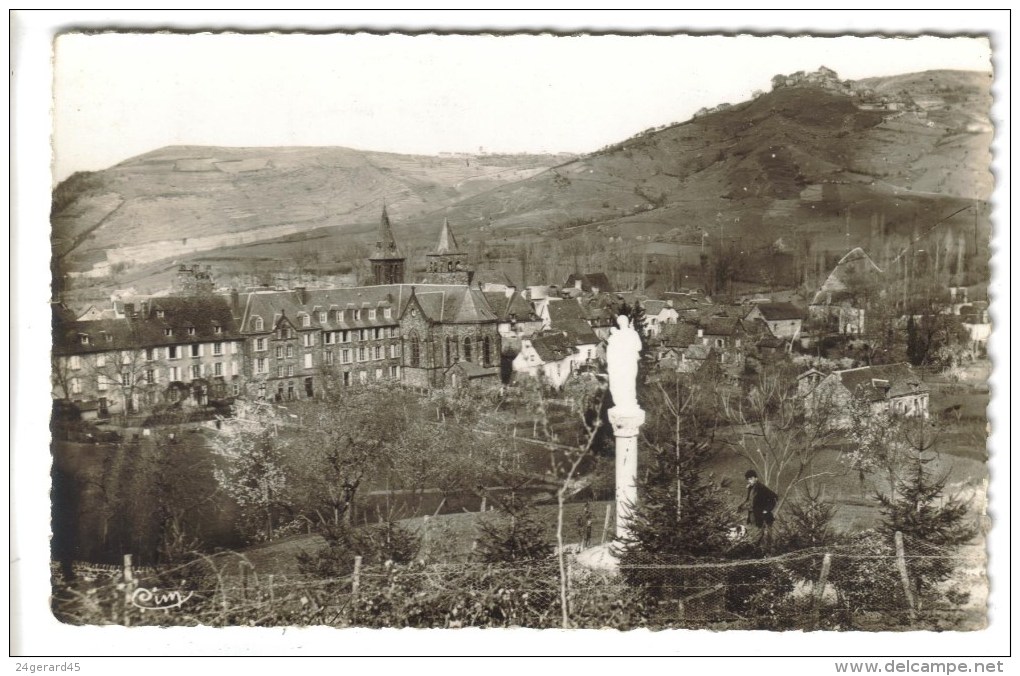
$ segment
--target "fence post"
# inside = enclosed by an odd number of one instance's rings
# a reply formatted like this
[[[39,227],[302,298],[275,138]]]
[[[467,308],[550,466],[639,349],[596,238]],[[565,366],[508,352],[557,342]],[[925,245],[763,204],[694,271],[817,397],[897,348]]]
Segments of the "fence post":
[[[480,512],[484,513],[486,510],[486,497],[484,494],[481,499]]]
[[[896,531],[894,537],[896,552],[897,565],[908,606],[909,614],[911,620],[915,619],[915,601],[910,588],[910,582],[905,560],[905,555],[902,532]]]
[[[826,552],[823,557],[820,575],[814,591],[812,615],[812,628],[816,628],[819,621],[820,609],[831,565],[831,553]]]
[[[423,515],[423,526],[422,543],[421,548],[427,557],[429,549],[428,547],[429,541],[428,534],[429,528],[429,523],[430,519],[429,515]]]
[[[606,507],[606,512],[604,520],[604,524],[601,539],[601,544],[604,544],[606,542],[606,538],[609,528],[610,519],[612,507],[612,503],[608,503]]]
[[[275,606],[274,586],[274,575],[269,573],[268,577],[269,599],[271,608],[274,604]]]
[[[354,567],[352,579],[352,596],[356,599],[359,593],[360,581],[360,574],[362,562],[362,556],[355,556],[354,563]]]
[[[130,626],[130,612],[131,600],[134,589],[134,578],[132,562],[132,554],[125,554],[123,560],[124,607],[124,626]]]

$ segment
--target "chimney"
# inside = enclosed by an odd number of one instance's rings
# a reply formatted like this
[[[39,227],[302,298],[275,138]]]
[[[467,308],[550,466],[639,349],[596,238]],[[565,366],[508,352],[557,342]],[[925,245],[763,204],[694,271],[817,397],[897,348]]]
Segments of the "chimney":
[[[124,303],[124,313],[126,318],[135,318],[135,308],[134,303]]]
[[[230,294],[231,311],[234,316],[239,316],[239,293],[236,288],[232,288]]]
[[[140,313],[142,318],[146,318],[149,313],[149,304],[148,300],[142,300],[140,304]]]

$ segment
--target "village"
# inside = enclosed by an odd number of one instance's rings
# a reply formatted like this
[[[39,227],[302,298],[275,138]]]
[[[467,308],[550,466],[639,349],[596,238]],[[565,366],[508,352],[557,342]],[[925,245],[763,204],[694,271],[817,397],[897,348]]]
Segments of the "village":
[[[77,313],[59,303],[54,305],[53,397],[61,412],[89,421],[137,422],[164,407],[222,412],[237,397],[278,402],[314,398],[329,390],[377,381],[419,388],[504,388],[529,377],[557,390],[578,374],[604,372],[606,339],[620,312],[634,318],[643,338],[643,361],[649,370],[692,374],[717,373],[734,382],[743,374],[782,360],[802,364],[801,394],[823,382],[837,383],[850,395],[849,381],[883,383],[875,405],[926,416],[930,408],[919,377],[905,358],[895,365],[876,346],[900,333],[905,344],[908,323],[932,322],[932,317],[889,316],[875,290],[884,284],[883,273],[860,247],[847,252],[813,295],[791,290],[747,294],[728,302],[715,302],[701,289],[677,288],[650,299],[639,291],[615,289],[604,272],[574,273],[560,284],[519,286],[504,273],[475,275],[473,263],[458,246],[451,224],[444,222],[422,278],[405,281],[405,265],[384,209],[371,262],[373,278],[366,286],[333,288],[255,288],[217,293],[212,270],[181,264],[173,289],[167,295],[117,298],[108,309],[91,306]],[[966,286],[941,289],[948,301],[937,310],[966,334],[943,341],[954,351],[945,369],[983,358],[990,330],[986,301],[968,302]],[[821,345],[861,346],[838,359],[826,361]]]

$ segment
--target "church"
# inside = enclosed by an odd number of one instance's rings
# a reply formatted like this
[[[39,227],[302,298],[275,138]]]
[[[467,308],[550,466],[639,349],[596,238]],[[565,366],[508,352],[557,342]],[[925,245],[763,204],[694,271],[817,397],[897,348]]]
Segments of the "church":
[[[470,285],[474,274],[466,255],[460,250],[448,221],[444,221],[435,250],[426,255],[426,272],[417,284],[406,283],[406,260],[395,241],[389,216],[383,208],[377,240],[369,257],[372,285],[359,287],[324,289],[260,290],[233,298],[245,344],[248,390],[251,396],[280,400],[313,397],[322,389],[379,381],[397,382],[423,388],[458,386],[477,380],[499,381],[501,348],[498,317],[481,290]]]

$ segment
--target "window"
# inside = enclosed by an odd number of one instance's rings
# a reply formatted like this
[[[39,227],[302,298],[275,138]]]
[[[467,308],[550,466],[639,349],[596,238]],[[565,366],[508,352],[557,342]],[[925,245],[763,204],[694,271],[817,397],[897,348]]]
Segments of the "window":
[[[324,332],[324,344],[330,345],[334,343],[335,332]]]
[[[106,356],[103,354],[98,354],[96,358],[96,367],[104,367],[106,364]]]
[[[368,378],[368,374],[366,370],[362,370],[358,372],[359,382],[363,384],[367,382]]]
[[[371,329],[362,329],[360,333],[361,333],[360,339],[363,341],[372,339],[371,338],[372,333]]]
[[[173,335],[173,329],[168,327],[163,329],[164,336],[168,337]]]
[[[97,389],[100,391],[106,391],[108,387],[108,377],[104,374],[99,374],[97,377]]]
[[[371,320],[375,320],[376,318],[376,310],[374,309],[369,309],[368,312],[368,319]]]
[[[190,353],[191,351],[191,357],[195,358],[196,357],[200,357],[202,352],[201,348],[201,344],[195,344],[191,345]]]
[[[152,348],[146,348],[145,353],[145,361],[153,361],[155,358],[155,350]]]
[[[232,387],[232,395],[236,397],[239,396],[240,392],[240,385],[238,384],[233,384]]]
[[[333,365],[334,361],[334,353],[331,351],[326,351],[324,354],[325,365]]]
[[[343,384],[348,387],[351,383],[351,375],[349,371],[344,371],[343,374]]]
[[[284,346],[280,345],[279,344],[276,348],[276,358],[281,359],[284,357]]]
[[[188,335],[192,335],[192,336],[196,334],[196,328],[194,327],[188,327],[187,330]]]
[[[81,394],[82,389],[81,384],[81,380],[76,377],[70,380],[70,390],[72,394]]]
[[[239,366],[238,362],[234,361],[232,362],[231,363],[231,367],[232,375],[236,377],[237,376],[239,375]]]
[[[351,350],[347,349],[341,349],[341,363],[346,364],[351,363]]]
[[[399,366],[395,365],[389,366],[389,372],[390,378],[395,380],[399,379]]]
[[[148,369],[145,373],[145,382],[150,385],[156,383],[156,373],[154,369]]]
[[[378,360],[383,358],[383,348],[380,346],[376,346],[374,349],[374,357],[377,361]]]
[[[131,372],[125,370],[121,372],[121,378],[120,383],[126,387],[133,384],[134,380]]]
[[[175,382],[181,380],[179,367],[170,367],[168,375],[171,382]]]
[[[167,347],[167,353],[168,359],[178,359],[178,346],[173,345]]]
[[[279,378],[285,377],[285,367],[283,364],[279,364],[277,368],[277,377],[281,377]]]
[[[381,380],[383,377],[383,369],[381,368],[376,368],[375,371],[375,380]]]
[[[347,343],[345,342],[350,342],[350,332],[346,330],[345,330],[341,332],[340,336],[340,342]]]
[[[720,338],[717,338],[715,342],[716,347],[720,348],[724,347],[724,339]]]
[[[88,335],[86,334],[79,334],[79,339],[81,344],[86,345],[88,345],[90,341]]]
[[[81,368],[81,360],[79,356],[74,355],[69,358],[68,363],[68,368],[72,370],[77,370]]]
[[[286,348],[286,356],[291,359],[294,355],[294,346],[292,345],[287,345]]]
[[[255,351],[260,352],[266,350],[266,338],[257,338],[255,341]]]
[[[375,340],[381,339],[383,336],[383,329],[381,328],[377,328],[373,329],[373,335]]]
[[[301,323],[302,327],[309,327],[311,324],[311,319],[310,315],[304,314],[301,317]]]
[[[191,366],[191,377],[193,380],[198,379],[202,377],[202,369],[200,364],[196,364]]]
[[[304,353],[304,368],[309,369],[313,367],[313,357],[312,353]]]
[[[334,320],[336,323],[340,323],[342,321],[343,315],[342,311],[338,310],[334,310]]]
[[[391,344],[389,347],[389,354],[390,358],[397,358],[399,355],[399,349],[397,344]]]
[[[288,365],[287,368],[287,376],[289,377],[294,375],[294,365]]]
[[[214,334],[222,334],[222,326],[218,325],[214,325]]]
[[[463,353],[465,361],[472,361],[472,343],[470,338],[464,338],[463,345]]]
[[[220,342],[213,342],[213,355],[218,356],[223,355],[223,344]]]
[[[366,350],[364,347],[360,347],[359,349],[358,347],[358,353],[357,357],[358,361],[365,361],[366,359]]]
[[[409,338],[410,351],[409,358],[409,365],[413,367],[420,367],[420,345],[418,337],[416,333],[412,332]]]
[[[161,309],[157,309],[156,314],[158,318],[162,318],[165,316],[165,312]]]
[[[124,365],[130,364],[132,360],[132,356],[130,352],[125,351],[121,353],[121,363]]]
[[[383,310],[383,314],[384,318],[389,319],[392,317],[392,312],[391,308],[386,308]]]
[[[315,333],[307,333],[303,335],[303,345],[306,347],[310,347],[316,345],[315,337]]]
[[[264,358],[257,358],[255,364],[255,374],[263,374],[267,373],[267,360]]]
[[[356,308],[353,312],[353,317],[355,321],[357,321],[361,319],[361,310]]]
[[[231,353],[234,354],[238,354],[239,348],[239,344],[240,343],[235,342],[231,343]]]
[[[323,324],[327,322],[327,313],[324,311],[320,311],[318,314],[318,321]]]
[[[266,398],[267,391],[267,387],[265,383],[261,383],[258,387],[258,398],[262,399]]]
[[[264,323],[262,317],[257,316],[252,319],[253,330],[258,331],[264,331]]]
[[[216,362],[214,365],[214,376],[223,377],[223,364],[220,362]]]
[[[491,363],[492,359],[491,346],[491,341],[489,336],[485,336],[483,340],[483,352],[482,356],[483,362],[487,364]]]

